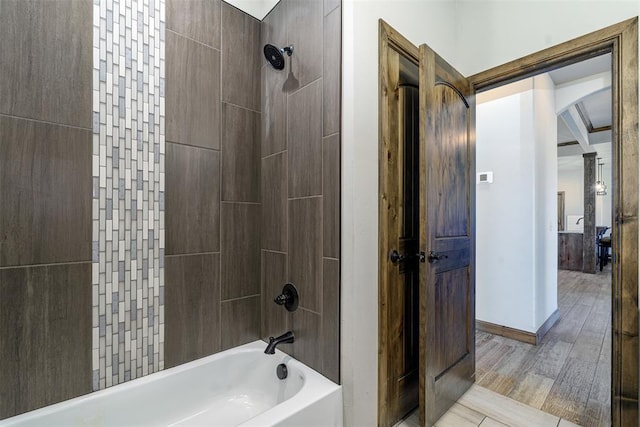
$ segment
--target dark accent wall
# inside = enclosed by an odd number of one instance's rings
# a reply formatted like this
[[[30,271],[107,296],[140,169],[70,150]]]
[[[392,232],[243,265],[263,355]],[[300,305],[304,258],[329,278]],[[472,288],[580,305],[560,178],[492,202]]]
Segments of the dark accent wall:
[[[260,335],[260,166],[260,21],[219,0],[166,0],[166,173],[165,218],[166,222],[165,289],[165,367],[172,367],[222,350],[258,339]]]
[[[340,0],[286,0],[280,2],[263,21],[261,31],[262,45],[269,43],[280,47],[294,44],[294,55],[286,58],[285,70],[278,71],[265,64],[262,68],[262,130],[261,134],[262,176],[262,338],[278,335],[290,329],[295,333],[296,343],[280,347],[334,381],[339,381],[340,223],[340,182],[341,4]],[[300,308],[292,315],[274,304],[273,299],[288,281],[294,282],[300,293]]]
[[[92,387],[91,342],[92,313],[91,276],[92,249],[91,244],[92,121],[92,0],[66,0],[48,1],[0,0],[0,90],[0,419],[91,392]]]

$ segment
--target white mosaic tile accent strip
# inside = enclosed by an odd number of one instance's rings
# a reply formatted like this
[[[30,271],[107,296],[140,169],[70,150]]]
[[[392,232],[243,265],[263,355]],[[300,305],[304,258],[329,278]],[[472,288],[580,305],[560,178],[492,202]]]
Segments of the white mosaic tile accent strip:
[[[164,115],[165,29],[165,0],[94,0],[93,27],[93,266],[93,389],[98,390],[164,369],[164,205],[165,129]]]

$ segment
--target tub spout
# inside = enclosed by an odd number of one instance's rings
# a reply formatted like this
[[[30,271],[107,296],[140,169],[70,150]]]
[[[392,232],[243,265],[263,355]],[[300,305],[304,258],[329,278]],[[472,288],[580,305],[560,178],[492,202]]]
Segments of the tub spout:
[[[266,354],[275,354],[275,350],[277,345],[281,344],[294,343],[294,335],[292,331],[289,331],[284,334],[280,336],[276,337],[270,337],[267,347],[264,352]]]

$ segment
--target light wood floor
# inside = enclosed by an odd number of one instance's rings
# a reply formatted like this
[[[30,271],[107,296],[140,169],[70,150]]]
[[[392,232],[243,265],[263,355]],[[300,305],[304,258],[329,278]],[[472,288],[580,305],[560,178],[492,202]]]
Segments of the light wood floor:
[[[562,270],[558,273],[558,302],[561,319],[536,346],[482,332],[476,333],[476,384],[535,408],[585,427],[610,426],[611,308],[611,282],[609,269],[595,275]]]
[[[576,427],[576,425],[559,417],[541,411],[491,391],[475,384],[466,394],[462,396],[454,406],[436,423],[436,427],[553,427]],[[416,410],[411,415],[395,427],[420,427]]]

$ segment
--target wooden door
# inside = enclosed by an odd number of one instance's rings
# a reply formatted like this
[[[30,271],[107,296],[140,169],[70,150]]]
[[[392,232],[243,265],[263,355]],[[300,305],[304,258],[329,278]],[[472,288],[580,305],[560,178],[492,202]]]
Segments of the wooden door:
[[[422,196],[420,206],[421,229],[420,246],[426,257],[420,277],[420,325],[421,329],[420,350],[420,425],[432,426],[474,382],[475,376],[475,132],[475,99],[470,83],[425,44],[420,49],[420,145],[424,152],[420,159]]]
[[[381,291],[381,325],[380,344],[388,357],[381,358],[379,383],[382,396],[379,422],[381,426],[393,425],[418,405],[418,350],[419,303],[418,294],[419,283],[418,264],[419,223],[419,93],[416,85],[405,84],[402,77],[404,67],[408,66],[401,53],[394,49],[388,49],[383,79],[385,89],[383,99],[386,137],[381,154],[387,160],[383,165],[381,187],[383,208],[381,212],[381,281],[386,291]]]

